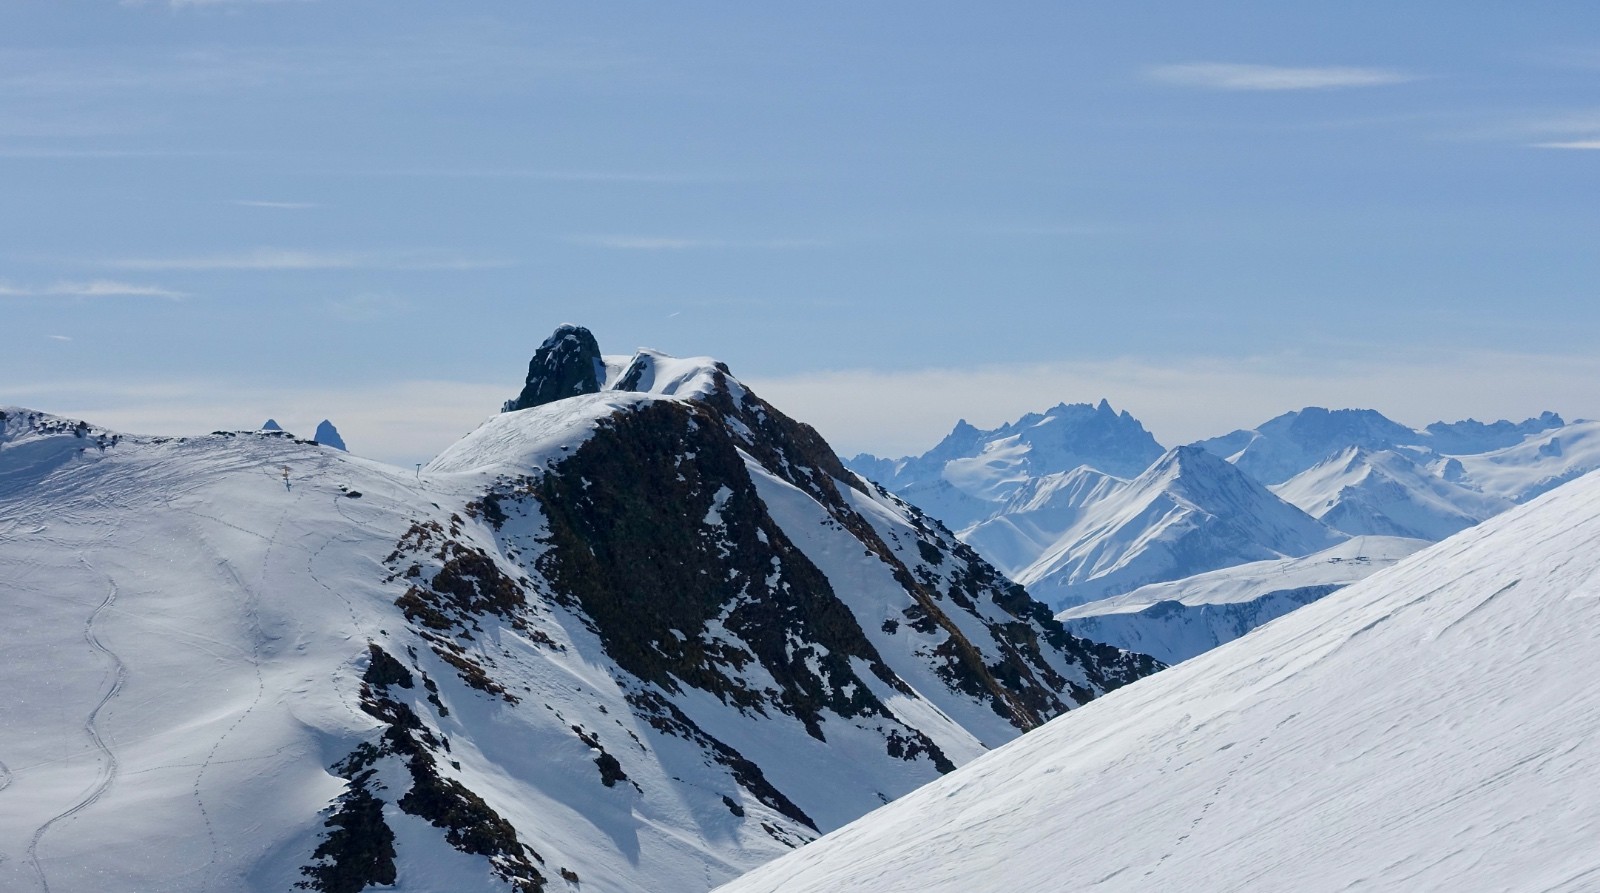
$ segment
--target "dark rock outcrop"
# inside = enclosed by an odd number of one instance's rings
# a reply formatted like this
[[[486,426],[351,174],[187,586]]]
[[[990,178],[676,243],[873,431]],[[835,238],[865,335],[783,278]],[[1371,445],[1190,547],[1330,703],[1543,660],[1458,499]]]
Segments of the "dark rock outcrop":
[[[580,326],[562,325],[538,348],[530,363],[525,385],[518,397],[506,403],[501,410],[508,412],[530,408],[571,396],[599,392],[605,378],[605,371],[598,344],[589,330]]]

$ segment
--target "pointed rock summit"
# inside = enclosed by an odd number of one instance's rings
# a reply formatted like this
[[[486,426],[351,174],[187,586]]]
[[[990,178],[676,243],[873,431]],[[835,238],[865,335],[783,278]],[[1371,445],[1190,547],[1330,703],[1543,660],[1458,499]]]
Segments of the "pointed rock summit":
[[[279,424],[274,420],[276,419],[268,418],[261,426],[259,430],[264,431],[281,431],[283,430]]]
[[[590,331],[583,327],[563,324],[542,343],[531,360],[525,385],[518,397],[505,403],[502,412],[510,412],[547,404],[566,397],[599,392],[605,382],[605,366],[596,340]]]
[[[348,451],[346,445],[335,426],[330,421],[325,419],[318,425],[313,438],[318,444],[329,446],[342,451]]]

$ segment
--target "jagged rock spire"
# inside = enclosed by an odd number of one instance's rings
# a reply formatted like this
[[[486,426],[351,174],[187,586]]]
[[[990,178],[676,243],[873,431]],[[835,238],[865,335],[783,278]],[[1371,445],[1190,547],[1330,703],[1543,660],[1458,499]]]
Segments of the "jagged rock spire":
[[[330,421],[325,419],[317,426],[313,439],[319,444],[326,445],[342,451],[347,451],[347,447],[336,427]]]
[[[604,381],[605,372],[597,341],[589,330],[583,327],[564,324],[542,343],[531,360],[525,386],[518,397],[506,403],[502,411],[509,412],[541,405],[571,396],[599,392]]]

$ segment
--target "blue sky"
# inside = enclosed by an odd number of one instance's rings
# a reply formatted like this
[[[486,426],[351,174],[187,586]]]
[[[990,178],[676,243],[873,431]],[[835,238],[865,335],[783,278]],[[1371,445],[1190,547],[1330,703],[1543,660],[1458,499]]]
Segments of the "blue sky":
[[[357,452],[401,463],[428,457],[516,391],[530,351],[559,322],[585,323],[610,353],[647,345],[681,355],[714,354],[782,408],[819,426],[843,451],[920,452],[962,416],[987,425],[1056,403],[1112,399],[1170,444],[1221,432],[1308,404],[1376,407],[1411,425],[1464,416],[1600,415],[1595,284],[1600,281],[1600,10],[1591,3],[1489,4],[1080,3],[456,4],[314,0],[108,3],[14,0],[0,8],[0,300],[0,399],[152,434],[252,426],[269,414],[296,430],[332,416]]]

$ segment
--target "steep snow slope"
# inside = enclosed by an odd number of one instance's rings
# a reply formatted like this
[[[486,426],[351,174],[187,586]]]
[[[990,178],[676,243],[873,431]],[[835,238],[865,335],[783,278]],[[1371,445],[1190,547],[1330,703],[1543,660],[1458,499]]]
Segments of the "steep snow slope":
[[[1467,531],[1242,638],[1091,704],[795,853],[721,888],[726,893],[870,891],[932,893],[984,889],[1209,890],[1590,890],[1600,878],[1600,772],[1600,691],[1590,682],[1600,670],[1600,475],[1590,475]]]
[[[1374,451],[1352,446],[1285,482],[1270,488],[1276,495],[1332,527],[1352,535],[1396,536],[1437,541],[1510,508],[1511,500],[1487,495],[1429,472],[1399,452],[1391,450]]]
[[[1020,488],[993,517],[959,532],[960,537],[1004,573],[1015,577],[1081,520],[1087,508],[1104,500],[1127,485],[1126,481],[1080,465],[1071,471],[1035,478]],[[909,490],[904,495],[913,503],[917,494]]]
[[[8,621],[0,633],[0,890],[363,890],[702,890],[842,823],[1155,666],[1150,660],[1069,637],[1044,609],[911,507],[848,474],[817,435],[753,396],[717,364],[642,353],[615,368],[602,360],[588,389],[494,417],[418,473],[382,466],[279,433],[227,433],[184,439],[127,437],[21,409],[0,416],[0,577]],[[547,342],[541,371],[567,390],[594,357]]]
[[[1377,536],[1359,536],[1310,556],[1249,563],[1139,588],[1133,592],[1070,608],[1056,616],[1068,629],[1079,636],[1148,654],[1172,665],[1237,638],[1263,624],[1385,568],[1431,544],[1427,540]]]
[[[1086,506],[1070,527],[1033,562],[1016,573],[1014,578],[1056,610],[1130,591],[1148,583],[1167,581],[1246,562],[1311,554],[1346,538],[1278,498],[1230,464],[1197,447],[1180,447],[1170,451],[1137,478]]]

